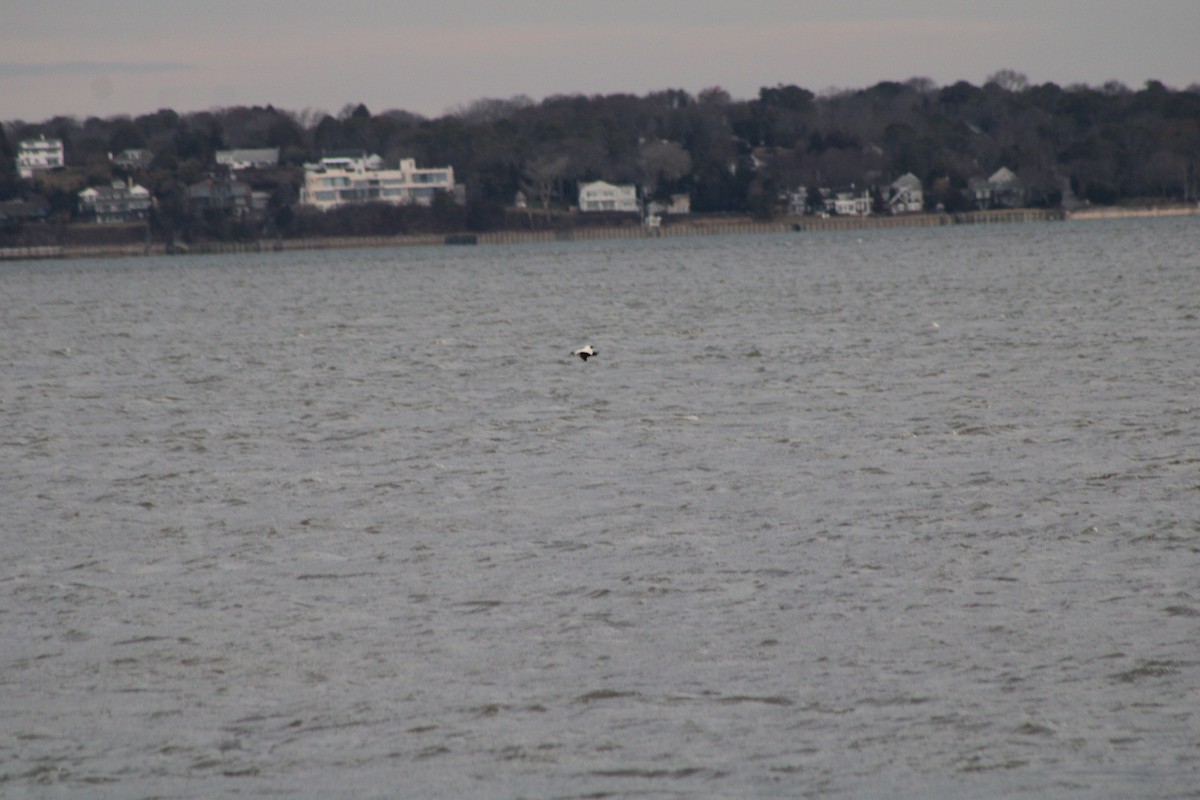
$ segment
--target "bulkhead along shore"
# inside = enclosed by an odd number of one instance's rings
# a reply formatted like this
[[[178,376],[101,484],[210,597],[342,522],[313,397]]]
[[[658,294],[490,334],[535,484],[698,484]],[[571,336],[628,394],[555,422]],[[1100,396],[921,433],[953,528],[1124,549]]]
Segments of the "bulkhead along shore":
[[[1069,211],[1060,208],[995,210],[945,214],[918,214],[899,216],[809,216],[763,221],[736,217],[693,218],[687,221],[652,227],[640,224],[578,227],[528,231],[511,230],[476,233],[262,239],[246,242],[221,242],[167,243],[161,242],[45,245],[0,248],[0,260],[25,260],[235,253],[382,247],[519,244],[524,243],[796,233],[823,231],[852,231],[956,225],[987,225],[1041,222],[1200,215],[1200,206],[1180,204],[1137,208],[1085,208]]]

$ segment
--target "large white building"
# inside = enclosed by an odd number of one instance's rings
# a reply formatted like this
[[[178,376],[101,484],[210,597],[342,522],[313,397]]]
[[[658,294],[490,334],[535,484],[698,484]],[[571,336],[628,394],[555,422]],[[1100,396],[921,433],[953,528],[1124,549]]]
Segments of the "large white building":
[[[38,140],[27,140],[19,143],[16,164],[21,178],[28,179],[32,178],[36,172],[60,168],[65,166],[63,144],[61,139],[47,139],[42,135]]]
[[[453,193],[455,188],[452,167],[418,168],[414,159],[401,159],[398,169],[384,169],[379,156],[361,154],[354,156],[332,156],[324,158],[317,164],[306,164],[304,184],[300,193],[300,203],[325,210],[339,206],[371,202],[380,202],[398,205],[431,205],[437,191]]]
[[[580,185],[579,190],[578,207],[581,212],[615,211],[630,212],[640,212],[635,185],[614,185],[601,180]]]

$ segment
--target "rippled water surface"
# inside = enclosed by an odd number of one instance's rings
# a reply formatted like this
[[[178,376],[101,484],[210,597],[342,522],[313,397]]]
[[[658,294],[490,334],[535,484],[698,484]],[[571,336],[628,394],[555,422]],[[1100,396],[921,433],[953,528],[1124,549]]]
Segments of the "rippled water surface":
[[[1200,224],[1191,219],[508,247],[411,249],[0,265],[0,795],[7,797],[743,798],[752,797],[1200,797]],[[567,353],[590,341],[601,354],[584,364]]]

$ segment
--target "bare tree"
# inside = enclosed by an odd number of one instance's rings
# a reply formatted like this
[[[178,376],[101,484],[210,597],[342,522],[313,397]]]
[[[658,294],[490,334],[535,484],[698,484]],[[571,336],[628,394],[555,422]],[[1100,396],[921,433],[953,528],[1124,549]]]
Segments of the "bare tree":
[[[1029,81],[1026,75],[1015,70],[1009,69],[1002,69],[995,72],[986,79],[985,84],[995,84],[1006,91],[1013,92],[1023,91],[1029,87]]]
[[[726,90],[719,86],[714,86],[703,89],[699,92],[697,99],[701,104],[722,107],[730,105],[732,101],[730,94]]]
[[[558,185],[567,172],[570,165],[570,158],[565,155],[544,155],[533,159],[526,167],[524,173],[526,180],[525,185],[533,195],[537,197],[541,203],[543,210],[547,209]]]
[[[458,106],[449,110],[449,115],[457,117],[467,124],[474,125],[481,125],[493,123],[512,116],[521,110],[533,106],[533,102],[527,95],[517,95],[508,99],[483,98],[464,105]]]
[[[637,160],[638,172],[645,196],[652,197],[660,183],[675,181],[692,171],[692,158],[684,148],[673,142],[659,140],[645,143],[641,146]]]
[[[932,94],[937,91],[938,87],[935,81],[931,78],[924,76],[915,76],[905,81],[905,85],[919,94],[926,95]]]

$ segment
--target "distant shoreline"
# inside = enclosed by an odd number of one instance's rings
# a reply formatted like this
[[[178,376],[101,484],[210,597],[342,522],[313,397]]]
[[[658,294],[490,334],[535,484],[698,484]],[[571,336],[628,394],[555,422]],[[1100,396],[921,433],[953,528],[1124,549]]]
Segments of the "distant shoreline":
[[[1175,205],[1134,208],[1090,207],[1067,212],[1066,219],[1073,220],[1113,219],[1120,218],[1150,218],[1155,217],[1200,215],[1200,205],[1195,204],[1187,205]]]
[[[597,227],[584,226],[540,231],[499,231],[476,233],[258,240],[251,242],[200,242],[188,245],[167,246],[164,242],[113,244],[50,245],[21,247],[0,247],[0,261],[128,257],[164,255],[223,254],[382,247],[522,244],[526,243],[761,234],[796,232],[865,230],[988,224],[1013,224],[1034,222],[1166,217],[1200,215],[1200,205],[1173,205],[1141,208],[1087,208],[1071,211],[1059,209],[1022,209],[969,212],[960,214],[918,214],[897,216],[841,217],[793,217],[764,222],[745,219],[688,219],[652,229],[636,225]]]

